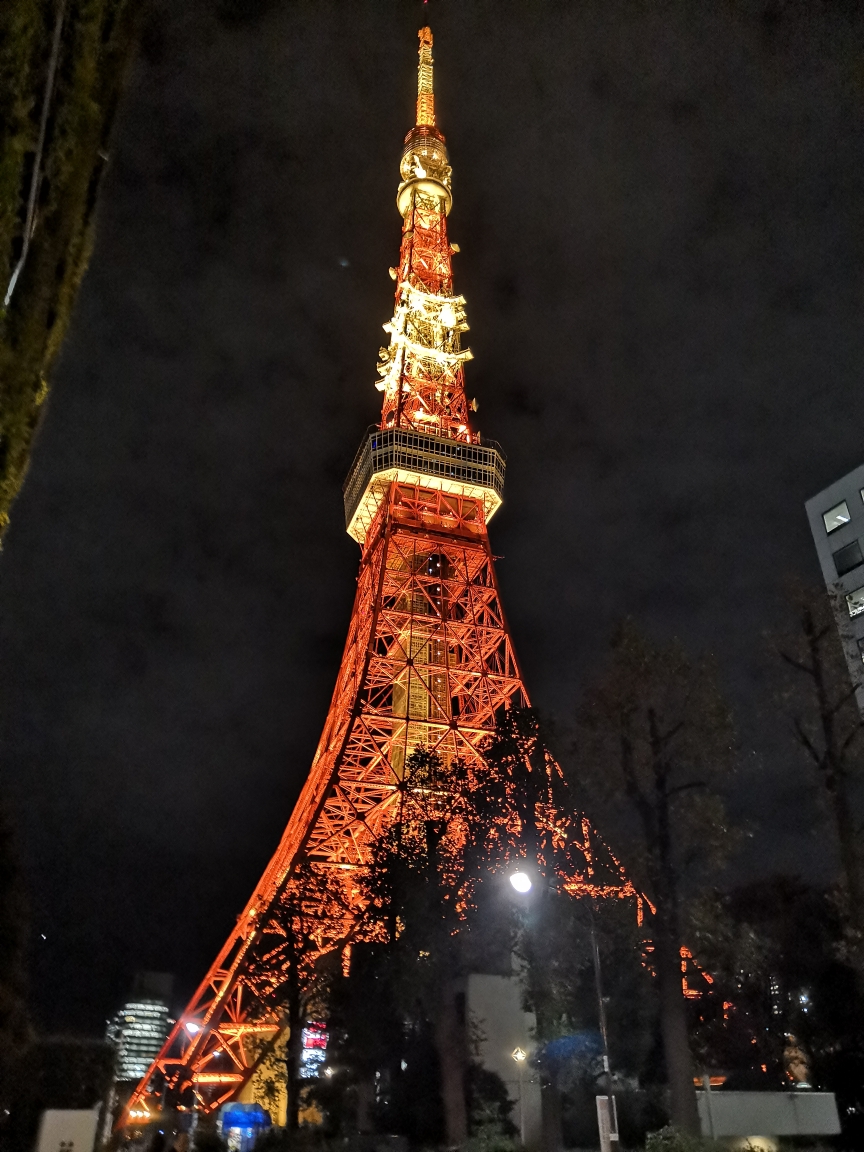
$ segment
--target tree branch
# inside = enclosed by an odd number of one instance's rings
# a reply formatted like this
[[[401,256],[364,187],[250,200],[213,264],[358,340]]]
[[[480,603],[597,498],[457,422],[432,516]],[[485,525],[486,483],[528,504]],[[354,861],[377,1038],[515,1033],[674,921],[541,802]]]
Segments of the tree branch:
[[[798,717],[793,717],[793,724],[796,734],[800,742],[809,753],[818,767],[822,769],[824,760],[824,756],[818,752],[804,729]]]
[[[678,785],[672,788],[668,789],[666,793],[667,797],[671,797],[677,794],[692,789],[709,787],[706,781],[693,781]]]
[[[814,671],[813,667],[793,658],[783,651],[779,651],[780,658],[793,667],[811,676],[814,676]]]

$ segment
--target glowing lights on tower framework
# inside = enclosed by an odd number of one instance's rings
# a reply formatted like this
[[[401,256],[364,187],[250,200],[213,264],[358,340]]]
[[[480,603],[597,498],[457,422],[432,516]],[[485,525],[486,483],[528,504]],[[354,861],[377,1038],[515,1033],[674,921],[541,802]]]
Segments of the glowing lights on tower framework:
[[[397,194],[402,232],[389,344],[378,357],[382,404],[380,424],[364,439],[345,487],[346,526],[362,550],[354,605],[334,694],[307,780],[271,861],[188,1007],[131,1098],[127,1117],[164,1104],[213,1113],[240,1093],[285,1023],[273,1006],[284,1001],[286,972],[295,962],[290,940],[314,940],[316,950],[301,960],[311,966],[326,952],[341,952],[343,972],[351,966],[348,946],[361,905],[355,876],[370,860],[375,842],[396,820],[406,764],[418,746],[436,753],[445,769],[457,758],[475,771],[484,769],[483,748],[504,713],[529,704],[500,597],[487,523],[502,501],[504,454],[472,428],[463,375],[470,353],[460,345],[467,324],[465,301],[454,289],[452,258],[459,248],[448,239],[447,218],[453,202],[446,141],[435,122],[431,31],[420,33],[417,118],[402,147]],[[560,887],[576,896],[639,898],[620,865],[583,817],[554,816],[555,835],[565,839],[568,867]],[[308,1063],[322,1067],[326,1038],[316,1035]]]

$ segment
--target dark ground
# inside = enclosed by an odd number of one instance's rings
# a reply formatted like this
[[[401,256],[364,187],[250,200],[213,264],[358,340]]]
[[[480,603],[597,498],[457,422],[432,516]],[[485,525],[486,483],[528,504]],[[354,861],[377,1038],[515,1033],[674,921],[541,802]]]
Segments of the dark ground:
[[[138,966],[175,971],[185,992],[201,977],[276,843],[309,764],[331,692],[350,610],[358,549],[344,533],[340,487],[365,426],[376,418],[375,359],[390,308],[400,225],[394,204],[401,141],[412,120],[418,4],[164,0],[156,5],[118,126],[96,248],[28,479],[0,565],[0,757],[32,889],[38,1008],[49,1026],[99,1029]],[[761,827],[738,866],[741,877],[785,868],[819,880],[836,867],[807,778],[769,701],[759,632],[781,614],[780,582],[787,571],[819,579],[802,502],[863,459],[861,384],[862,18],[857,4],[548,2],[462,0],[432,7],[439,117],[454,163],[456,271],[472,323],[468,392],[480,398],[479,428],[502,442],[509,458],[507,503],[491,529],[510,620],[535,701],[565,729],[579,691],[622,613],[716,653],[739,716],[746,765],[733,804]]]

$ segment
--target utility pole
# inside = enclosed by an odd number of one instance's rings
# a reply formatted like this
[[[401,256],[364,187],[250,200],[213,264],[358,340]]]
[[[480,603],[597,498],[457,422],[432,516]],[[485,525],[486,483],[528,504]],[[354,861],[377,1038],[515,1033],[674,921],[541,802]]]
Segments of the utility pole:
[[[590,931],[598,1010],[598,1017],[603,1049],[603,1069],[607,1080],[608,1096],[597,1096],[598,1125],[600,1134],[601,1152],[612,1152],[619,1147],[619,1141],[616,1099],[614,1094],[609,1055],[607,1020],[602,986],[601,963],[594,919],[594,911],[592,907],[589,911],[590,919]]]

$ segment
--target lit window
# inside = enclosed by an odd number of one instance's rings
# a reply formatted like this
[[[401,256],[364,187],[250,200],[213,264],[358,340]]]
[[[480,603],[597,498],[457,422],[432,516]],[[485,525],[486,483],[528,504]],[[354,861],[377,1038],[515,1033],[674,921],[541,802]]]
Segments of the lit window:
[[[825,525],[826,533],[830,533],[850,521],[850,516],[846,500],[841,502],[823,514],[823,521]]]
[[[849,615],[853,617],[864,612],[864,587],[860,587],[847,595],[846,599]]]
[[[864,561],[859,541],[855,540],[850,544],[833,553],[833,557],[838,577],[848,573]]]

